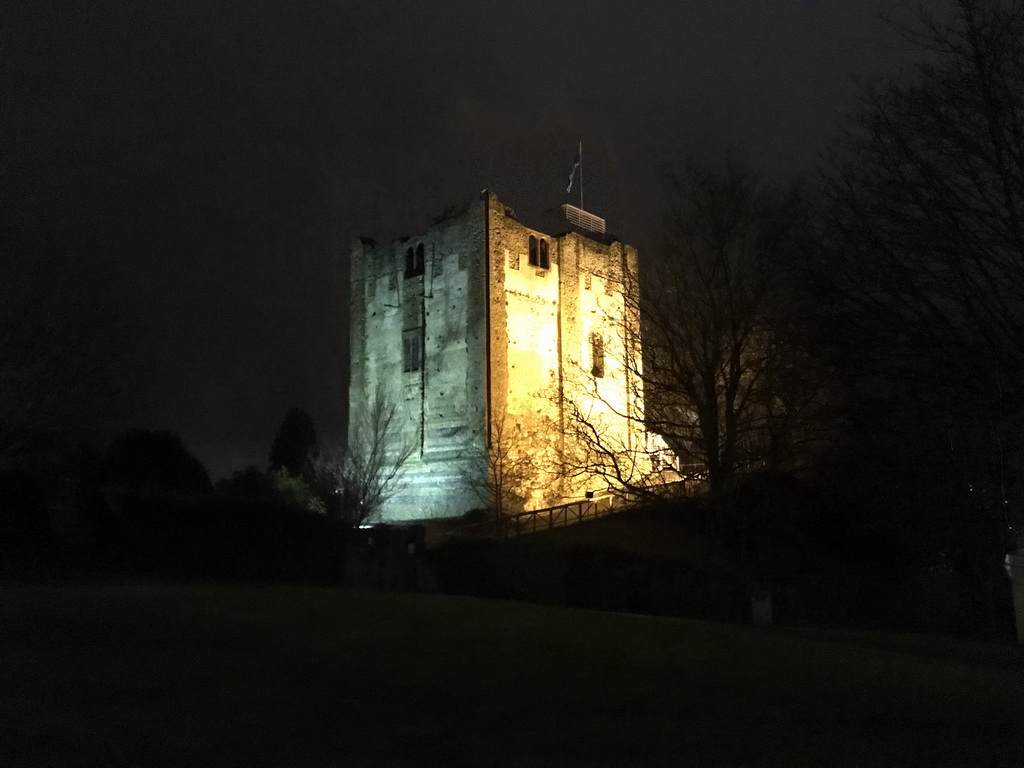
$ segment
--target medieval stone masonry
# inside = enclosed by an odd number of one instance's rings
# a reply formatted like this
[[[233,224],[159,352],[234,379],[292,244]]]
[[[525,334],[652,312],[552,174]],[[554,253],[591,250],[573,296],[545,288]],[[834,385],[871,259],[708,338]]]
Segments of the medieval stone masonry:
[[[405,465],[401,488],[382,513],[385,522],[457,516],[475,508],[501,506],[508,511],[542,508],[606,489],[608,481],[583,469],[586,461],[567,461],[584,449],[574,444],[568,419],[582,412],[605,435],[643,461],[642,394],[631,374],[640,357],[638,323],[623,292],[636,285],[637,250],[607,237],[573,232],[551,235],[525,227],[493,193],[484,192],[461,211],[437,221],[426,233],[380,245],[363,238],[353,245],[350,414],[365,409],[379,386],[400,404],[403,434],[391,438],[417,444],[411,460]]]

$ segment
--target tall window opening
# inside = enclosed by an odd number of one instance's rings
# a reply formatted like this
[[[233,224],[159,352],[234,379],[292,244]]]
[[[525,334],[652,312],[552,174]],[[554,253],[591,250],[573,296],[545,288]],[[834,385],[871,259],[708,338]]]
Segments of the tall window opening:
[[[421,242],[415,249],[412,247],[407,248],[405,255],[405,278],[409,278],[423,274],[424,268],[424,247]]]
[[[530,235],[529,240],[529,265],[543,269],[550,269],[549,248],[548,240],[542,238],[538,239],[535,235]]]
[[[590,333],[591,352],[592,368],[591,372],[593,377],[598,378],[604,377],[605,367],[605,357],[603,337],[599,334],[595,333]]]
[[[422,338],[422,329],[414,329],[403,332],[403,372],[412,372],[422,370],[423,349]]]

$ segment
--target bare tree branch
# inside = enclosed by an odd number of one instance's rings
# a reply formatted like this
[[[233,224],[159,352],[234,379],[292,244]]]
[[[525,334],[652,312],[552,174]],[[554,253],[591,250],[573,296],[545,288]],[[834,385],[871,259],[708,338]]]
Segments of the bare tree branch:
[[[957,0],[952,16],[939,18],[922,9],[914,23],[903,27],[904,36],[929,56],[911,81],[886,83],[867,91],[863,108],[849,127],[840,164],[827,184],[828,208],[822,232],[825,245],[819,265],[820,283],[832,298],[830,327],[839,327],[856,342],[836,345],[836,357],[862,376],[861,397],[874,399],[866,412],[879,412],[886,401],[914,411],[919,424],[948,437],[948,448],[964,476],[965,503],[987,512],[978,520],[991,530],[1006,525],[1005,513],[1012,483],[1024,487],[1021,398],[1024,393],[1024,4],[1019,0]]]
[[[325,448],[312,458],[314,483],[329,513],[341,517],[353,526],[365,525],[378,519],[383,508],[399,489],[403,478],[405,466],[417,449],[418,441],[405,434],[396,399],[383,383],[378,383],[366,410],[350,414],[351,424],[346,449]]]
[[[124,412],[139,393],[137,369],[128,365],[125,348],[128,341],[125,328],[107,311],[101,293],[75,281],[65,258],[18,254],[16,273],[0,287],[0,461],[10,460],[35,442],[67,442],[87,438],[96,439],[103,430],[115,428],[114,415]]]
[[[639,290],[638,275],[623,275],[624,311],[612,307],[604,321],[621,339],[619,364],[631,385],[627,407],[603,395],[598,381],[578,365],[574,371],[569,405],[573,450],[564,460],[578,472],[605,476],[611,485],[641,495],[665,493],[668,474],[651,471],[651,462],[657,463],[657,439],[645,445],[627,445],[599,416],[605,412],[617,419],[632,419],[660,437],[679,458],[675,476],[684,480],[702,478],[716,499],[729,493],[738,474],[754,468],[791,466],[824,432],[813,424],[823,414],[828,394],[821,368],[798,345],[792,268],[797,256],[792,238],[802,210],[797,197],[767,193],[752,175],[740,168],[717,174],[692,165],[674,181],[674,202],[662,251],[645,257],[643,291]],[[623,354],[641,348],[644,354]]]

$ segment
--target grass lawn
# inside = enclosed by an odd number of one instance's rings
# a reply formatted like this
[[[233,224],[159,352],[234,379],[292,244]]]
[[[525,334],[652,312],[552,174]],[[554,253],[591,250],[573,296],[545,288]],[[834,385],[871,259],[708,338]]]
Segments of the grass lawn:
[[[326,589],[140,585],[123,587],[12,588],[0,590],[0,766],[569,766],[1024,766],[1024,657],[1018,649],[971,646],[950,641],[886,636],[876,645],[863,633],[853,642],[737,626],[431,595],[379,594]]]

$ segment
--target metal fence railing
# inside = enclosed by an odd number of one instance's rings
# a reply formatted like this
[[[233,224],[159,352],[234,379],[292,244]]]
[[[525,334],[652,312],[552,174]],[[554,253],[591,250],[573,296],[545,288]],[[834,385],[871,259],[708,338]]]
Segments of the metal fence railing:
[[[523,512],[503,518],[499,524],[498,535],[502,538],[517,537],[523,535],[571,525],[588,520],[594,520],[614,512],[617,508],[614,497],[609,495],[596,498],[587,499],[542,509]]]

